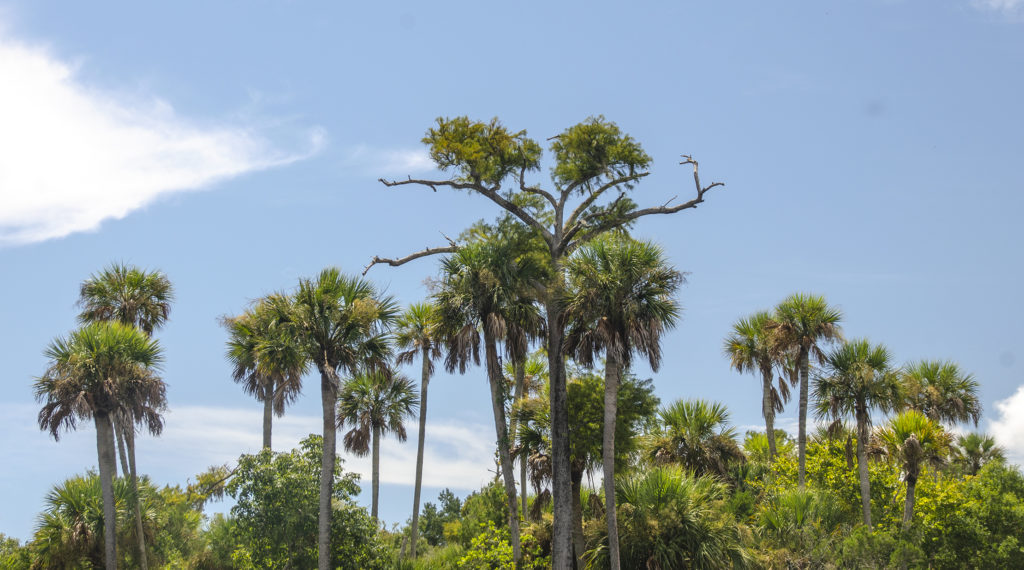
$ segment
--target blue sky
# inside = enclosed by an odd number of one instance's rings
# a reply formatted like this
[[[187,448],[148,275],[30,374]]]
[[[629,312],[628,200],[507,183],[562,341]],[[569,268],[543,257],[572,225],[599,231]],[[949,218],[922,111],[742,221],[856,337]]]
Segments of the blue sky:
[[[981,426],[995,433],[1019,463],[1024,457],[1024,309],[1021,302],[1024,117],[1024,0],[900,0],[696,3],[652,2],[628,9],[619,3],[340,3],[287,1],[138,3],[0,2],[0,322],[4,323],[0,447],[9,460],[0,465],[0,532],[27,540],[50,486],[95,465],[95,436],[90,425],[55,442],[37,429],[31,381],[45,370],[44,346],[73,327],[78,284],[91,273],[119,259],[168,273],[178,292],[170,323],[159,335],[166,352],[170,408],[164,437],[140,441],[140,468],[160,483],[174,483],[259,446],[259,406],[231,382],[217,318],[332,264],[355,274],[375,255],[396,256],[436,244],[496,210],[481,199],[461,194],[380,187],[376,178],[434,174],[418,141],[437,116],[495,117],[541,141],[588,116],[602,114],[639,140],[654,159],[653,173],[635,191],[639,204],[657,204],[693,193],[689,171],[676,163],[683,152],[700,160],[703,179],[724,182],[698,210],[641,222],[635,235],[658,241],[690,280],[681,293],[685,319],[666,339],[666,363],[654,378],[660,398],[699,397],[724,401],[740,427],[760,424],[758,382],[730,371],[720,345],[734,320],[801,290],[822,294],[844,311],[846,335],[886,343],[900,361],[952,358],[977,376],[986,413]],[[466,493],[489,477],[492,430],[486,385],[481,371],[432,381],[426,498],[448,485]],[[411,509],[414,445],[386,441],[381,515],[389,522],[405,521]],[[437,260],[425,260],[399,268],[375,267],[368,276],[405,304],[423,299]],[[317,383],[313,380],[278,429],[276,448],[318,429]],[[346,457],[346,468],[368,473],[366,460]]]

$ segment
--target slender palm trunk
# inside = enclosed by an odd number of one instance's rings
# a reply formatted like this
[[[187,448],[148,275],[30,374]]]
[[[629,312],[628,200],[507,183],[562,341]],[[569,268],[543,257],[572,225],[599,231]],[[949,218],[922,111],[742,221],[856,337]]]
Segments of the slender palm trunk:
[[[513,551],[513,559],[516,569],[521,568],[522,560],[519,531],[519,519],[516,496],[514,475],[512,469],[509,441],[501,387],[503,379],[497,356],[496,342],[489,324],[485,320],[483,328],[486,359],[486,366],[490,387],[500,465],[507,498],[510,534]]]
[[[563,311],[556,300],[561,289],[557,284],[551,290],[552,294],[546,304],[548,344],[551,427],[551,447],[553,509],[552,548],[552,570],[569,570],[573,567],[572,546],[572,498],[570,468],[566,374],[562,355],[564,339],[563,321],[564,317]]]
[[[380,436],[381,432],[380,428],[375,426],[372,430],[372,476],[371,507],[371,517],[376,521],[378,517],[380,469]]]
[[[919,476],[916,469],[906,475],[906,481],[907,488],[904,512],[902,524],[902,528],[905,532],[909,527],[913,516],[914,508],[916,484]]]
[[[336,416],[338,381],[336,371],[326,363],[320,364],[323,419],[323,452],[321,469],[318,526],[318,570],[331,570],[331,501],[333,493],[334,471],[336,463]]]
[[[573,519],[572,530],[573,548],[575,568],[580,569],[584,569],[583,557],[585,550],[585,538],[583,533],[582,518],[582,505],[581,501],[583,469],[577,470],[574,469],[571,475],[571,487],[573,494],[572,499]]]
[[[769,453],[769,462],[772,463],[777,455],[776,442],[774,432],[775,409],[772,397],[772,368],[769,366],[761,368],[763,385],[762,412],[765,422]]]
[[[116,516],[113,489],[113,473],[116,468],[114,430],[110,414],[103,412],[98,412],[93,415],[97,431],[97,446],[99,470],[103,500],[105,569],[110,570],[116,570],[117,564],[116,539]]]
[[[263,431],[263,449],[272,449],[272,442],[271,444],[272,432],[273,402],[274,396],[272,387],[264,387],[264,404],[262,429]]]
[[[798,360],[800,379],[799,411],[798,426],[798,487],[802,492],[805,488],[806,458],[806,428],[808,397],[809,371],[809,350],[801,347]]]
[[[123,421],[118,421],[120,412],[115,412],[111,418],[113,425],[113,430],[121,468],[121,474],[128,474],[129,468],[124,440],[124,436]],[[113,477],[118,477],[118,466],[116,460],[113,466]]]
[[[135,503],[133,507],[139,553],[138,554],[138,561],[139,567],[143,570],[148,570],[147,550],[146,547],[143,522],[141,511],[141,497],[139,493],[138,480],[136,466],[136,454],[134,426],[130,424],[124,427],[125,442],[126,444],[129,463],[129,472],[131,489],[135,497]]]
[[[619,543],[615,494],[615,430],[617,423],[617,402],[621,370],[618,356],[615,350],[609,350],[606,359],[604,403],[604,419],[602,449],[603,481],[608,542],[609,564],[610,570],[620,570]]]
[[[856,412],[857,428],[857,456],[864,522],[870,532],[872,525],[871,518],[870,487],[869,474],[867,461],[866,446],[868,435],[868,418],[866,407],[862,404],[858,404],[858,408]]]
[[[425,442],[425,430],[427,407],[427,394],[430,375],[430,354],[429,347],[425,346],[422,350],[421,388],[420,393],[419,424],[416,471],[414,490],[414,503],[411,532],[411,557],[416,559],[418,536],[419,510],[420,505]]]
[[[523,355],[517,355],[513,362],[514,375],[515,379],[515,388],[513,400],[514,405],[518,406],[524,397],[525,383],[525,354]],[[519,488],[521,511],[525,517],[527,510],[526,463],[526,456],[520,455],[520,484]],[[518,434],[518,424],[516,415],[514,413],[510,421],[510,444],[514,441]]]

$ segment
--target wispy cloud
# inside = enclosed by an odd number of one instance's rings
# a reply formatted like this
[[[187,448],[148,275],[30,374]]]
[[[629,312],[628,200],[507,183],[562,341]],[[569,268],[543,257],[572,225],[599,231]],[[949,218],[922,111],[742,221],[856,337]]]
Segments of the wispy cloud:
[[[241,453],[253,453],[259,450],[262,442],[262,410],[191,406],[178,406],[166,414],[166,428],[159,438],[144,438],[139,445],[140,460],[149,472],[182,481],[214,464],[233,463]],[[487,471],[493,468],[493,437],[488,437],[486,426],[442,421],[428,422],[424,464],[424,485],[475,490],[492,477]],[[413,427],[405,444],[391,438],[383,438],[381,446],[381,482],[391,484],[412,485],[414,481],[417,430]],[[321,432],[322,418],[287,414],[274,420],[273,445],[275,450],[293,449],[308,434]],[[343,468],[347,471],[359,473],[365,483],[372,473],[370,457],[357,457],[339,448],[339,454],[344,460]]]
[[[413,173],[424,172],[434,170],[435,166],[425,149],[383,149],[371,147],[367,145],[358,145],[350,149],[342,163],[342,167],[355,169],[359,171],[373,176],[390,178],[395,177],[402,177]]]
[[[1024,16],[1024,0],[972,0],[972,4],[977,8],[997,12],[1009,17],[1016,18]]]
[[[318,128],[306,133],[302,151],[283,151],[246,125],[205,125],[178,115],[169,103],[157,97],[146,98],[94,88],[81,80],[75,66],[56,58],[47,49],[11,39],[0,30],[0,126],[0,246],[26,244],[96,229],[106,220],[119,219],[169,193],[207,188],[213,183],[254,171],[292,163],[318,151],[325,142],[325,134]]]
[[[995,407],[998,413],[998,417],[990,422],[990,431],[998,444],[1006,450],[1008,459],[1020,465],[1024,465],[1024,385],[1021,385],[1014,394],[1003,400],[995,402]]]

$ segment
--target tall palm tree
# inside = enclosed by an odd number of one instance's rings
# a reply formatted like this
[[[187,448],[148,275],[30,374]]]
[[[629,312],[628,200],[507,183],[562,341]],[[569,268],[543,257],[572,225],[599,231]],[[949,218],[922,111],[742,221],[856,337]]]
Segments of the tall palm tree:
[[[174,297],[172,284],[164,272],[143,270],[135,266],[122,263],[114,263],[92,275],[81,284],[78,304],[83,309],[77,318],[83,323],[113,321],[136,327],[148,336],[167,322]],[[135,437],[135,424],[140,422],[132,415],[131,410],[125,409],[113,416],[115,439],[121,457],[122,471],[130,476],[132,490],[136,497],[135,520],[139,544],[139,563],[143,570],[148,568],[136,466]],[[149,426],[151,433],[159,434],[162,424]]]
[[[921,467],[926,464],[940,465],[944,463],[950,447],[950,436],[939,424],[918,411],[908,410],[891,419],[888,424],[876,431],[876,438],[881,452],[897,461],[901,462],[906,486],[906,495],[903,522],[903,529],[908,528],[912,519],[914,509],[916,484],[919,478]]]
[[[729,359],[731,367],[738,372],[760,373],[762,381],[762,415],[765,420],[769,462],[773,461],[777,452],[774,431],[774,421],[776,413],[782,412],[784,403],[788,401],[790,393],[788,383],[780,376],[777,389],[773,383],[776,358],[774,340],[769,326],[772,321],[771,312],[761,311],[734,323],[732,333],[724,340],[724,352]]]
[[[272,448],[272,424],[274,415],[282,416],[287,405],[295,400],[301,392],[301,379],[308,367],[308,361],[297,339],[288,325],[288,316],[291,311],[291,300],[282,294],[273,294],[260,300],[244,313],[236,317],[223,319],[229,334],[226,355],[233,368],[232,378],[243,386],[244,391],[254,396],[263,403],[263,448]]]
[[[413,415],[418,407],[415,386],[407,378],[384,371],[377,371],[355,376],[346,382],[340,391],[338,407],[338,427],[352,426],[343,439],[346,450],[362,456],[372,452],[372,490],[371,515],[375,520],[378,515],[380,460],[380,437],[393,433],[398,440],[403,442],[408,438],[404,421]]]
[[[978,383],[971,374],[964,373],[956,363],[948,361],[920,361],[907,367],[903,379],[907,408],[919,411],[936,422],[963,423],[971,421],[977,426],[982,410],[982,405],[977,395]]]
[[[482,331],[486,372],[490,388],[500,467],[506,492],[513,557],[517,568],[521,566],[522,558],[519,539],[519,519],[514,476],[512,469],[509,437],[505,411],[504,383],[498,353],[498,342],[508,334],[508,321],[514,318],[519,324],[530,318],[540,321],[539,311],[529,300],[533,294],[532,283],[541,270],[529,255],[522,255],[518,242],[498,236],[471,241],[443,260],[441,282],[435,297],[446,345],[446,369],[465,373],[470,362],[479,362],[480,331]]]
[[[62,429],[74,429],[79,420],[94,419],[97,431],[97,451],[104,505],[104,539],[105,565],[108,570],[116,569],[116,528],[113,489],[113,475],[115,456],[112,418],[119,411],[125,411],[152,429],[162,426],[161,412],[165,405],[166,386],[155,373],[162,360],[160,345],[133,326],[116,323],[90,323],[65,337],[59,337],[50,344],[45,353],[50,362],[48,369],[35,383],[35,396],[43,405],[38,418],[41,429],[47,430],[58,440]],[[140,563],[145,560],[145,549],[140,555]]]
[[[421,492],[424,454],[428,383],[434,371],[433,361],[441,356],[441,347],[437,315],[434,306],[428,303],[418,303],[410,306],[399,318],[396,324],[396,346],[401,350],[396,357],[397,364],[411,364],[415,357],[421,357],[421,377],[416,471],[414,489],[414,500],[411,531],[411,557],[415,559],[419,532],[419,512]]]
[[[321,473],[318,530],[318,569],[329,570],[331,506],[336,458],[336,414],[341,372],[355,376],[361,372],[385,369],[391,350],[387,332],[397,315],[397,309],[392,297],[382,297],[368,281],[342,274],[337,268],[326,268],[314,279],[301,279],[294,297],[289,321],[291,330],[302,346],[308,359],[320,372],[323,419],[323,452]]]
[[[737,432],[728,425],[730,414],[722,403],[697,400],[679,400],[659,411],[659,421],[648,443],[648,455],[658,464],[675,463],[699,475],[710,474],[728,478],[731,464],[744,461],[745,457],[737,442]]]
[[[962,467],[965,473],[971,475],[976,475],[985,464],[1004,460],[1004,449],[997,445],[995,439],[991,436],[974,432],[957,436],[956,445],[952,450],[954,462]]]
[[[871,529],[870,487],[867,460],[867,446],[869,437],[870,413],[873,408],[887,413],[897,406],[900,392],[898,376],[891,366],[891,355],[883,345],[871,345],[866,339],[846,342],[832,351],[826,356],[823,369],[815,382],[814,397],[817,403],[817,415],[821,417],[830,416],[835,422],[851,416],[856,420],[857,453],[864,524]]]
[[[567,262],[568,284],[565,308],[569,324],[565,339],[564,351],[585,366],[593,365],[595,354],[599,351],[605,354],[605,373],[602,460],[610,565],[613,570],[620,569],[618,531],[615,504],[615,438],[618,395],[621,376],[630,366],[634,352],[644,355],[655,372],[660,366],[662,333],[673,326],[679,314],[679,308],[673,297],[684,279],[681,273],[668,264],[661,249],[652,243],[624,238],[607,237],[589,243],[575,253]]]
[[[777,306],[771,327],[775,336],[777,350],[795,357],[795,365],[799,375],[798,456],[798,485],[801,490],[805,488],[807,434],[806,429],[808,398],[810,361],[812,357],[819,363],[825,358],[819,344],[843,339],[839,323],[842,319],[842,314],[839,310],[828,305],[824,297],[797,293],[785,299]]]

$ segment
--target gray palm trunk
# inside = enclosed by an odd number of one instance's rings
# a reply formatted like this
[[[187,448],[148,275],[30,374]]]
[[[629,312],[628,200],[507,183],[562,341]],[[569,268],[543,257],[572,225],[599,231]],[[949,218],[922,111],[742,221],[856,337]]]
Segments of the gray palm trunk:
[[[570,570],[573,566],[571,527],[572,513],[572,495],[570,469],[566,374],[562,355],[564,340],[563,322],[564,311],[555,300],[562,294],[559,286],[553,286],[545,306],[547,318],[551,427],[552,493],[553,497],[552,570]],[[555,274],[559,274],[561,264],[557,262]]]
[[[762,413],[765,420],[769,452],[769,462],[773,462],[777,454],[776,443],[774,432],[774,428],[775,408],[772,399],[772,371],[770,366],[766,367],[761,367],[763,386]]]
[[[806,457],[806,427],[808,400],[809,368],[809,349],[801,346],[798,358],[800,377],[799,413],[798,422],[798,486],[801,491],[805,489]]]
[[[128,462],[127,457],[124,440],[124,432],[119,422],[116,421],[113,429],[121,468],[121,473],[126,474],[129,472]],[[118,468],[116,460],[113,467],[114,471],[112,476],[117,478]]]
[[[97,433],[97,446],[100,482],[103,500],[104,534],[104,557],[106,570],[116,570],[117,564],[116,539],[116,516],[113,489],[113,473],[116,467],[114,435],[114,430],[110,415],[105,412],[96,412],[94,417]]]
[[[907,487],[902,527],[904,531],[909,528],[912,518],[914,510],[916,484],[918,479],[918,469],[909,470],[905,479]]]
[[[318,523],[318,570],[331,570],[331,526],[332,510],[331,501],[333,493],[334,472],[336,463],[336,414],[338,383],[337,372],[325,362],[318,365],[321,375],[321,388],[323,419],[323,451],[321,471]]]
[[[585,549],[585,537],[583,532],[582,519],[582,504],[581,502],[583,469],[572,471],[571,478],[573,521],[572,528],[573,550],[575,560],[576,568],[580,569],[584,568],[583,556]]]
[[[604,419],[602,449],[603,477],[609,558],[609,566],[611,570],[620,570],[619,542],[615,494],[615,429],[617,421],[617,402],[621,372],[621,368],[617,354],[609,349],[606,360],[604,404]]]
[[[508,434],[501,388],[503,379],[497,355],[496,342],[485,319],[483,330],[486,359],[486,367],[490,387],[500,465],[507,498],[510,534],[513,551],[513,559],[516,569],[521,568],[522,556],[520,544],[519,521],[515,487],[515,482],[511,460]]]
[[[378,518],[379,492],[380,456],[380,441],[381,429],[375,425],[372,429],[372,468],[371,483],[372,487],[371,496],[371,517],[376,521]]]
[[[272,387],[264,386],[263,403],[263,421],[262,425],[263,441],[262,447],[265,449],[272,449],[272,428],[273,406],[273,391]]]
[[[138,480],[136,466],[135,438],[134,427],[132,423],[128,422],[123,427],[129,463],[130,486],[135,497],[134,512],[134,517],[139,550],[138,561],[139,567],[143,570],[148,570],[147,551],[145,541],[144,529],[141,511],[141,497],[138,490]]]
[[[425,442],[425,430],[427,407],[427,395],[429,379],[430,361],[429,347],[424,346],[422,350],[422,360],[418,439],[416,472],[414,490],[414,503],[411,533],[411,557],[416,559],[418,536],[419,510],[420,506]]]
[[[866,406],[862,403],[858,403],[856,412],[857,430],[857,456],[864,522],[870,531],[872,525],[871,518],[870,489],[869,474],[867,462],[866,443],[868,436],[868,418]]]
[[[519,404],[525,396],[525,356],[518,358],[514,361],[515,390],[514,401]],[[528,512],[527,462],[527,455],[520,455],[520,495],[521,509],[524,514]],[[513,417],[510,437],[515,438],[517,435],[517,429],[518,425],[515,417]]]

